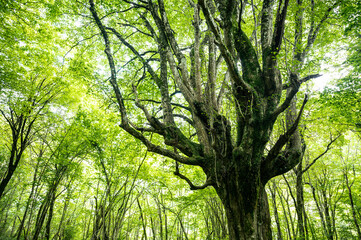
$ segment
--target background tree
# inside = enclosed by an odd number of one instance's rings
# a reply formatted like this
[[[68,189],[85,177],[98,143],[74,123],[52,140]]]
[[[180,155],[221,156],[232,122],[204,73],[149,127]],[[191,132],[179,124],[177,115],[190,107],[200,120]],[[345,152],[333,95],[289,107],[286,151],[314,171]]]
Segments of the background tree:
[[[54,38],[53,26],[41,20],[40,3],[35,3],[7,1],[1,1],[0,20],[2,38],[0,40],[1,47],[0,54],[0,112],[3,129],[2,133],[3,141],[0,143],[7,149],[3,156],[8,160],[0,162],[0,198],[3,196],[5,189],[13,175],[21,160],[23,153],[33,140],[36,132],[41,131],[42,126],[38,123],[43,119],[51,104],[56,104],[56,100],[62,91],[66,89],[67,84],[62,79],[61,70],[57,69],[58,65],[55,60],[54,46],[48,44],[50,38]],[[49,63],[55,63],[51,66]]]
[[[1,198],[20,161],[25,150],[30,144],[34,137],[34,133],[40,130],[41,126],[36,126],[37,121],[43,114],[49,104],[55,97],[58,93],[57,84],[47,80],[47,76],[41,79],[38,79],[42,77],[34,75],[29,83],[29,87],[23,92],[15,91],[12,89],[5,89],[2,98],[3,102],[0,111],[2,117],[6,120],[9,130],[10,131],[4,131],[5,134],[9,134],[11,136],[5,144],[9,150],[8,156],[7,167],[3,166],[0,187],[0,198]],[[25,86],[25,80],[22,83],[23,89]]]

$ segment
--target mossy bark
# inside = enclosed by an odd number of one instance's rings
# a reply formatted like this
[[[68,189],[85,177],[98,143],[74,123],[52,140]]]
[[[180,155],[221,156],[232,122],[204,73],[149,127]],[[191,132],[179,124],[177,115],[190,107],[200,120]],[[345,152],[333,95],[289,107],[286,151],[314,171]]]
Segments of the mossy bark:
[[[264,187],[260,185],[256,181],[251,184],[252,181],[245,181],[241,177],[237,180],[233,177],[227,177],[222,185],[224,187],[216,187],[216,190],[224,206],[228,222],[229,238],[231,240],[250,240],[254,239],[261,240],[268,240],[272,239],[272,234],[270,226],[271,221],[269,211],[267,196]]]

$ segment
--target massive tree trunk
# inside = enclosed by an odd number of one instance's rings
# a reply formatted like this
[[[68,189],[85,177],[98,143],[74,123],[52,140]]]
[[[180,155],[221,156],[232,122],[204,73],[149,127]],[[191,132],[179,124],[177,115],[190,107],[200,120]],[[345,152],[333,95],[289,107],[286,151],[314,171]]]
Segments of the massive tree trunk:
[[[264,145],[262,142],[269,137],[272,124],[263,123],[244,131],[244,137],[249,136],[249,141],[243,141],[239,148],[232,147],[230,135],[226,130],[229,123],[225,122],[222,123],[215,121],[215,132],[219,132],[218,138],[213,139],[212,145],[216,150],[214,156],[202,166],[208,178],[214,180],[213,188],[214,187],[224,206],[228,222],[228,226],[230,239],[272,239],[270,224],[270,219],[267,196],[265,190],[265,185],[268,179],[262,178],[261,171],[263,160]]]
[[[244,181],[235,181],[230,178],[227,182],[224,188],[216,188],[217,192],[221,199],[225,210],[228,222],[229,235],[230,239],[257,239],[261,240],[272,239],[272,235],[270,223],[270,218],[268,206],[267,196],[262,186],[257,189],[251,190],[250,185],[245,183]],[[247,194],[240,192],[240,188],[258,192],[258,199],[250,199]]]
[[[297,111],[294,98],[303,82],[319,76],[317,73],[300,79],[302,62],[309,51],[325,18],[317,26],[313,20],[306,48],[301,47],[302,17],[302,1],[297,1],[297,11],[295,38],[297,48],[294,59],[301,61],[295,69],[289,69],[288,76],[283,82],[278,56],[282,48],[287,15],[290,0],[264,0],[260,5],[260,20],[255,19],[253,24],[255,32],[259,31],[260,40],[253,37],[254,43],[247,35],[243,25],[247,18],[242,17],[248,4],[255,10],[253,3],[234,0],[200,0],[196,3],[190,0],[175,11],[171,11],[163,0],[153,1],[127,2],[119,10],[112,13],[102,12],[116,5],[98,9],[93,0],[89,0],[89,10],[103,40],[110,71],[110,81],[121,117],[121,128],[143,143],[149,151],[168,157],[176,161],[175,175],[186,181],[192,190],[204,189],[209,186],[214,187],[226,210],[230,239],[271,239],[269,213],[265,185],[271,178],[284,173],[296,166],[303,154],[297,129],[307,97],[303,103],[301,109]],[[134,95],[132,99],[123,98],[123,91],[128,91],[119,87],[117,58],[130,54],[134,56],[132,60],[136,70],[126,63],[123,67],[124,72],[134,72],[133,89],[126,94]],[[180,172],[179,164],[200,166],[207,177],[203,185],[198,186]],[[269,142],[276,119],[293,103],[287,122],[287,127],[274,143]],[[112,46],[115,41],[127,49],[122,56],[117,55]],[[189,35],[176,31],[180,21],[184,21],[182,32],[185,28],[193,33]],[[186,16],[194,15],[192,21],[179,15],[175,16],[175,12],[184,12]],[[140,115],[140,121],[128,116],[128,112]],[[131,99],[138,111],[124,103]],[[118,14],[116,21],[107,21],[114,13]],[[153,134],[163,138],[163,143],[154,140]],[[149,86],[154,95],[149,96]],[[136,21],[131,20],[134,16],[138,17]],[[139,38],[143,44],[139,47]],[[125,28],[119,29],[119,24]],[[119,21],[124,23],[112,24]],[[154,111],[155,107],[161,111]]]

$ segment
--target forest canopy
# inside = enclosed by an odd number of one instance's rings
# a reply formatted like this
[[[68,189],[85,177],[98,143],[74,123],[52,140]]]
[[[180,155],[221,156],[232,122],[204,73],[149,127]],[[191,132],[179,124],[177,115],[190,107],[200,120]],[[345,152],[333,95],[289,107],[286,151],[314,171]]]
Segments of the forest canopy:
[[[361,121],[360,68],[361,4],[356,0],[142,0],[14,1],[0,0],[0,239],[227,239],[231,240],[312,239],[361,239],[361,206],[359,150]]]

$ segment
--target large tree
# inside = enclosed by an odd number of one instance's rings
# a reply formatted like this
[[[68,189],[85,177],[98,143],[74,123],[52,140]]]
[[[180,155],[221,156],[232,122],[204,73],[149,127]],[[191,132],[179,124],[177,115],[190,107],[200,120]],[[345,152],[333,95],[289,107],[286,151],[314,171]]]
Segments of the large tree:
[[[315,72],[305,76],[304,69],[310,66],[305,61],[321,32],[339,1],[304,1],[274,0],[252,1],[223,0],[175,1],[151,0],[104,2],[99,6],[92,0],[85,5],[91,12],[90,17],[97,27],[97,32],[92,36],[100,36],[105,46],[105,52],[110,70],[110,81],[121,116],[121,128],[143,143],[149,151],[176,160],[175,174],[189,183],[192,190],[201,189],[211,186],[215,189],[223,204],[226,211],[230,239],[272,239],[269,226],[270,220],[264,186],[271,178],[284,173],[295,167],[301,159],[303,152],[298,126],[307,97],[297,112],[296,97],[302,83],[319,75]],[[192,165],[201,167],[206,175],[205,184],[198,186],[180,172],[180,165]],[[270,141],[275,121],[288,109],[286,129],[275,141]],[[161,141],[152,135],[162,136]]]

